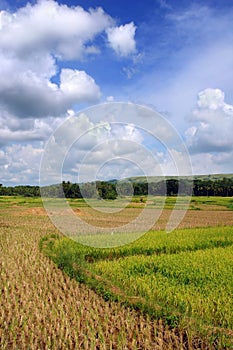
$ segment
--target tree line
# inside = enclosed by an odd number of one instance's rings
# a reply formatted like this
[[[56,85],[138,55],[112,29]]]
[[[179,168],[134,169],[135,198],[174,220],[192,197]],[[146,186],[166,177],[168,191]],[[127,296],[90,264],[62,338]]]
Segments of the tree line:
[[[192,186],[192,193],[196,196],[233,196],[233,178],[222,178],[224,179],[212,180],[206,180],[196,179],[191,183],[189,179],[167,179],[162,181],[145,183],[136,182],[98,181],[81,184],[73,183],[64,181],[60,184],[42,187],[37,186],[23,185],[11,187],[12,186],[7,187],[0,184],[0,196],[12,196],[39,197],[42,193],[42,196],[49,197],[83,198],[115,199],[119,196],[123,197],[128,196],[136,196],[157,195],[176,196],[179,192],[179,195],[190,195],[190,186]]]

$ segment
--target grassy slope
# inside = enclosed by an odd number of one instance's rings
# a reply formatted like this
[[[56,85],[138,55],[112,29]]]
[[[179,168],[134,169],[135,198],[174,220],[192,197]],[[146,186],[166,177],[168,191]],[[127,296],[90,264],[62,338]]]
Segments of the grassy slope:
[[[218,180],[222,180],[223,178],[227,178],[231,179],[233,178],[233,174],[212,174],[210,175],[203,175],[183,176],[179,176],[179,180],[180,179],[185,179],[190,180],[188,179],[195,180],[209,180],[213,181]],[[124,180],[126,180],[130,182],[144,183],[147,182],[158,182],[164,180],[164,177],[158,176],[150,176],[146,177],[142,176],[143,177],[131,177]],[[165,179],[177,179],[178,177],[176,176],[165,176]]]

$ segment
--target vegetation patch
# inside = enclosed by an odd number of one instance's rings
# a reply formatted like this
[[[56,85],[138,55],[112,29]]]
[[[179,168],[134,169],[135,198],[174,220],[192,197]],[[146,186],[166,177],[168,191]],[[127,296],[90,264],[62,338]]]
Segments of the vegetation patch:
[[[105,300],[114,300],[137,309],[155,319],[161,319],[170,327],[175,327],[186,331],[189,335],[194,337],[198,335],[213,345],[213,339],[220,349],[231,341],[233,333],[232,315],[233,309],[232,295],[233,291],[232,271],[233,235],[232,227],[224,227],[220,228],[213,228],[177,230],[170,234],[154,231],[148,233],[135,242],[119,248],[103,249],[91,248],[65,238],[56,238],[51,241],[51,237],[45,237],[41,242],[41,248],[58,266],[70,276],[87,285],[103,296]]]

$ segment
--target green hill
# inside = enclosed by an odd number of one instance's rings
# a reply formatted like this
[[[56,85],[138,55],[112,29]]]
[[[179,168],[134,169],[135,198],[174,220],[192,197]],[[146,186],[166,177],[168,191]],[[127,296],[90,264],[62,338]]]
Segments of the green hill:
[[[233,174],[213,174],[209,175],[203,175],[183,176],[164,176],[166,177],[160,176],[151,176],[145,177],[147,176],[130,177],[119,181],[123,182],[142,183],[146,183],[159,182],[166,179],[167,180],[173,179],[194,180],[199,180],[206,181],[210,180],[213,181],[222,180],[223,178],[232,179],[233,179]],[[113,182],[117,182],[117,180],[112,180]]]

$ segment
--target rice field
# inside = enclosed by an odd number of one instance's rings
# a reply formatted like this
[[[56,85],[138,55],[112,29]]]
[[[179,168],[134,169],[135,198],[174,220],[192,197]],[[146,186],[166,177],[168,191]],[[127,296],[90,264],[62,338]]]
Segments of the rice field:
[[[41,243],[42,250],[65,272],[79,281],[85,283],[98,292],[108,300],[117,300],[138,309],[147,314],[153,319],[160,319],[169,326],[186,332],[190,338],[198,337],[203,339],[215,348],[221,349],[228,345],[233,347],[233,299],[233,281],[232,277],[233,265],[233,232],[232,227],[224,227],[177,230],[168,235],[163,231],[151,231],[135,242],[119,248],[103,249],[91,248],[65,238],[59,239],[55,236],[45,237]],[[105,238],[97,235],[96,240]]]
[[[202,228],[202,238],[199,243],[206,246],[202,250],[195,242],[199,232],[193,233],[193,240],[185,241],[185,230],[177,231],[180,236],[175,243],[175,235],[170,245],[163,241],[162,232],[157,232],[159,243],[154,244],[152,239],[147,240],[145,236],[135,243],[134,250],[127,246],[113,250],[105,249],[98,250],[85,247],[64,238],[54,227],[43,208],[40,199],[0,197],[0,284],[1,290],[0,299],[1,303],[0,314],[0,349],[198,349],[231,348],[230,338],[232,325],[229,317],[232,304],[226,297],[232,288],[232,278],[229,272],[231,267],[230,262],[232,242],[231,228],[233,217],[233,212],[226,205],[214,211],[209,210],[210,218],[206,209],[188,211],[189,218],[182,226],[201,226],[201,218],[192,220],[190,215],[203,214],[202,221],[205,217],[210,221],[214,219],[216,230],[211,232],[207,227],[205,233]],[[199,308],[194,302],[196,289],[189,289],[186,293],[191,303],[185,304],[171,292],[175,285],[179,295],[183,295],[182,289],[189,285],[187,276],[195,276],[199,266],[193,267],[192,261],[199,261],[204,258],[199,278],[196,284],[205,279],[205,274],[213,274],[213,278],[209,280],[201,305],[207,300],[220,297],[218,290],[225,289],[221,296],[222,304],[215,302],[213,313],[217,315],[216,324],[211,324],[211,308],[203,311],[201,326],[207,327],[207,333],[200,334],[185,326],[186,319],[179,316],[185,312],[194,312],[194,320]],[[156,307],[157,315],[149,305],[163,305],[167,299],[169,308],[176,305],[174,313],[167,313]],[[156,287],[154,282],[159,275],[160,290],[167,291],[160,299],[155,296]],[[82,204],[76,215],[83,215],[92,209]],[[183,268],[180,274],[176,275],[180,260]],[[211,288],[215,280],[216,294]],[[65,258],[62,264],[58,262],[61,257]],[[129,208],[126,210],[139,210],[136,208]],[[148,288],[148,280],[153,288]],[[211,270],[213,260],[216,263]],[[223,269],[217,262],[222,262]],[[204,314],[210,315],[205,320]],[[76,209],[77,203],[71,205]],[[174,305],[171,294],[176,301]],[[223,333],[219,327],[225,328]],[[205,268],[208,261],[209,269]],[[188,322],[193,322],[191,317]]]

